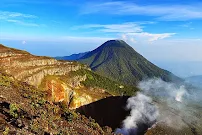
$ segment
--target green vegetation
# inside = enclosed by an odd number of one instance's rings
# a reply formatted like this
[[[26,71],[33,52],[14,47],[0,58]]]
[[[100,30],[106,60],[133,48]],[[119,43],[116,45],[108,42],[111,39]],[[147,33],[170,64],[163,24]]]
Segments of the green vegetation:
[[[89,117],[90,122],[89,125],[91,127],[94,129],[97,129],[101,127],[99,125],[93,118]]]
[[[110,40],[112,41],[108,41],[93,51],[92,51],[88,53],[80,59],[78,61],[85,64],[89,65],[91,68],[93,70],[99,74],[114,80],[125,83],[125,84],[136,85],[137,82],[146,78],[151,78],[156,77],[161,78],[165,81],[171,81],[171,77],[173,79],[179,80],[179,78],[178,78],[171,73],[156,66],[150,62],[138,53],[131,47],[126,43],[124,41],[118,40]]]
[[[10,87],[9,86],[11,85],[11,81],[12,81],[11,77],[5,75],[1,73],[0,74],[0,86]]]
[[[8,135],[9,133],[9,127],[6,127],[3,133],[3,135]]]
[[[30,128],[32,132],[37,133],[39,133],[40,126],[38,122],[35,120],[33,120],[30,124]]]
[[[86,80],[82,82],[84,86],[89,87],[98,87],[104,89],[109,93],[113,95],[134,95],[138,90],[138,88],[137,87],[125,85],[109,79],[110,78],[103,77],[91,71],[85,69],[81,69],[81,70],[71,72],[70,74],[71,76],[82,75],[86,75],[87,77],[87,79]]]
[[[89,124],[91,128],[92,127],[94,129],[95,129],[99,128],[99,124],[94,122],[90,122]]]
[[[13,118],[18,118],[19,114],[18,115],[18,110],[19,110],[16,104],[10,104],[9,108],[10,108],[9,112],[11,116],[15,117]]]
[[[63,115],[62,115],[67,121],[72,122],[73,120],[78,118],[78,114],[73,111],[69,110],[70,109],[65,109]]]

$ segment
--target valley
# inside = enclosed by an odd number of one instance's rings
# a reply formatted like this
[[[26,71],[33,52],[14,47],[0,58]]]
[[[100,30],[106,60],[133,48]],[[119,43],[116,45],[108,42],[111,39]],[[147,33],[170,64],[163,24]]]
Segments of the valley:
[[[117,40],[111,40],[106,42],[97,49],[84,55],[77,61],[56,60],[54,58],[42,56],[36,56],[24,51],[0,45],[0,90],[1,88],[0,99],[1,133],[40,134],[56,134],[60,133],[81,134],[116,134],[121,133],[128,134],[146,135],[179,134],[200,135],[202,132],[200,125],[202,124],[201,107],[193,100],[189,100],[195,95],[190,95],[188,99],[184,98],[183,95],[190,92],[195,93],[194,87],[190,87],[179,78],[167,71],[159,68],[148,61],[136,52],[126,52],[133,49],[123,41]],[[123,123],[128,117],[135,118],[133,112],[139,110],[133,108],[127,109],[130,98],[136,98],[140,93],[148,96],[141,98],[134,102],[141,103],[140,106],[143,110],[143,112],[135,112],[141,114],[139,120],[145,119],[146,121],[132,121],[138,125],[128,129],[123,126]],[[148,114],[143,114],[148,105],[157,106],[157,111],[161,114],[152,121],[147,121]],[[133,58],[122,56],[122,49],[127,54],[136,54]],[[185,89],[191,89],[182,93],[178,99],[172,96]],[[132,64],[131,61],[137,63],[131,67],[126,64],[126,62]],[[177,123],[183,127],[175,128]],[[92,60],[92,64],[84,63]],[[188,100],[182,104],[180,100]],[[44,124],[46,125],[46,128],[42,128]],[[127,82],[131,81],[135,83]]]

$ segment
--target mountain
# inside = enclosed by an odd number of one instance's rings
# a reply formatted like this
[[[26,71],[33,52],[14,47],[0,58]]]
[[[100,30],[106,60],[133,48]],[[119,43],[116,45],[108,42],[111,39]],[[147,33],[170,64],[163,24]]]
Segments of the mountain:
[[[186,78],[185,79],[186,82],[191,84],[197,87],[201,87],[202,89],[202,75],[197,75],[199,76],[193,76]]]
[[[85,52],[83,53],[73,54],[69,56],[58,57],[54,57],[55,59],[60,60],[67,60],[72,61],[77,60],[84,56],[84,55],[88,53],[89,52]]]
[[[121,40],[111,40],[106,42],[99,47],[83,56],[78,61],[84,64],[86,64],[90,66],[90,68],[99,74],[114,80],[133,85],[137,83],[137,82],[147,78],[153,78],[155,77],[160,78],[165,81],[172,81],[172,79],[176,80],[180,80],[179,78],[175,76],[170,72],[162,69],[153,64],[146,59],[125,42]]]

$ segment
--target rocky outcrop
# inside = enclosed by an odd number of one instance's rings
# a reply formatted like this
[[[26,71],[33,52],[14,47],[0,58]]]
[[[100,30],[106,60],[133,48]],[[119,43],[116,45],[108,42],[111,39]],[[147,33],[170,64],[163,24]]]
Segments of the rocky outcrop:
[[[63,101],[68,104],[69,104],[73,96],[74,92],[74,91],[63,82],[56,80],[52,80],[54,79],[47,81],[46,82],[45,87],[48,92],[48,96],[49,100],[53,101],[54,102],[63,102]]]
[[[27,82],[32,85],[38,86],[41,82],[44,77],[48,75],[65,75],[69,73],[70,71],[74,71],[78,70],[82,68],[86,68],[86,67],[74,62],[64,62],[58,61],[52,58],[47,57],[35,56],[23,51],[18,50],[10,48],[0,45],[0,63],[1,69],[5,70],[8,73],[13,75],[15,79],[16,79]]]
[[[61,67],[47,67],[41,70],[39,70],[33,73],[32,75],[28,74],[28,76],[26,76],[21,80],[28,82],[29,84],[37,86],[40,85],[41,82],[44,77],[48,75],[65,75],[69,73],[70,71],[74,71],[78,70],[82,68],[81,66],[74,66],[70,65],[66,64],[68,65],[61,65]]]
[[[87,78],[87,76],[86,75],[82,76],[81,76],[77,75],[79,76],[74,76],[70,78],[69,77],[67,81],[70,86],[76,88],[81,88],[82,86],[81,82],[86,80]]]

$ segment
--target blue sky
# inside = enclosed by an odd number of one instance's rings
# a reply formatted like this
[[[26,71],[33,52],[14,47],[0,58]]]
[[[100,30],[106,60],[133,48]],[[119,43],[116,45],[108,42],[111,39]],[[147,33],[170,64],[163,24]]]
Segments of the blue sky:
[[[132,46],[136,50],[151,61],[175,62],[202,62],[202,8],[202,2],[199,0],[128,0],[113,0],[54,0],[0,0],[0,43],[4,44],[8,46],[26,50],[34,54],[40,55],[57,56],[62,56],[74,53],[89,51],[97,47],[107,40],[112,39],[120,39],[124,40]]]

